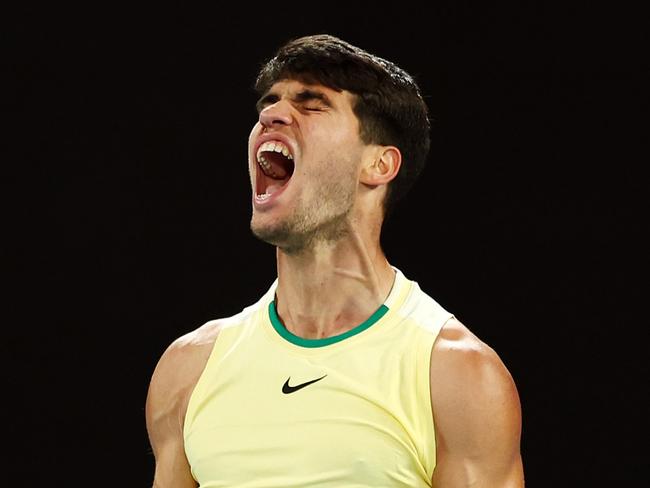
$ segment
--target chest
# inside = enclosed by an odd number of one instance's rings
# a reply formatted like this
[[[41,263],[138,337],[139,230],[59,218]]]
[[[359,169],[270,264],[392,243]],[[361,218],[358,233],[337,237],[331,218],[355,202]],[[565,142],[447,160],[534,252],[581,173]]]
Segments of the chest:
[[[220,361],[219,366],[207,372],[200,389],[195,392],[193,417],[186,425],[186,452],[194,475],[202,486],[256,486],[250,480],[265,480],[260,486],[407,486],[411,487],[428,486],[428,449],[436,449],[422,426],[433,421],[424,397],[416,357],[392,351],[325,357],[318,358],[265,352],[261,354],[244,348]]]

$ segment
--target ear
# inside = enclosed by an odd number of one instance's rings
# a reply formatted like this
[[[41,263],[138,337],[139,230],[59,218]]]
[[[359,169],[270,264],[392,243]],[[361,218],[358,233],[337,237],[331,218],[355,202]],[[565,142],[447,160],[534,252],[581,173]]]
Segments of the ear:
[[[402,157],[398,148],[394,146],[374,146],[374,150],[368,159],[368,163],[363,166],[360,177],[360,182],[373,187],[386,184],[396,177],[401,165]]]

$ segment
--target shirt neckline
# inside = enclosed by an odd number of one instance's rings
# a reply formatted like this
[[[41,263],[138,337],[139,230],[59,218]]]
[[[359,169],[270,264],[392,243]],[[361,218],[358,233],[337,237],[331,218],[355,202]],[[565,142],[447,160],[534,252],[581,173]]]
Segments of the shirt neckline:
[[[309,339],[300,337],[287,330],[278,316],[275,305],[275,301],[271,301],[268,308],[269,317],[272,325],[278,334],[286,340],[294,344],[302,347],[313,348],[321,347],[340,342],[350,337],[357,335],[370,327],[382,318],[389,310],[389,309],[384,303],[365,321],[346,332],[331,337],[316,339]]]
[[[271,324],[276,333],[283,339],[290,343],[301,347],[314,349],[338,343],[355,336],[368,329],[382,319],[391,309],[400,305],[404,299],[408,281],[398,269],[394,267],[395,273],[395,278],[390,292],[383,304],[367,319],[360,324],[341,334],[325,338],[315,339],[309,339],[298,336],[287,330],[277,314],[277,310],[275,304],[275,286],[277,286],[277,279],[271,290],[269,304],[267,308],[268,317]]]

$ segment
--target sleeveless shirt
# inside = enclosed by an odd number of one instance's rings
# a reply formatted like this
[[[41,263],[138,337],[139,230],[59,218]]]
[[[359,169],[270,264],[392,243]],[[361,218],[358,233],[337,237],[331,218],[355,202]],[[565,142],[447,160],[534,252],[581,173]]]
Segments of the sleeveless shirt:
[[[184,423],[185,450],[193,476],[202,488],[305,487],[429,487],[436,462],[436,447],[430,395],[430,355],[435,340],[444,323],[453,316],[396,269],[395,283],[383,305],[366,321],[343,334],[322,339],[305,339],[294,335],[283,326],[276,312],[274,301],[277,279],[257,303],[224,321],[205,367],[191,395]]]

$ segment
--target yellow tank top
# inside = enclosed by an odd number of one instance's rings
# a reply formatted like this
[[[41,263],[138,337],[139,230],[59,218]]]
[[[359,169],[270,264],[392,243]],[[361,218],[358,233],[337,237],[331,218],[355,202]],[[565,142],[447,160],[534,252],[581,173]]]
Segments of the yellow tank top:
[[[225,321],[204,370],[191,395],[184,423],[185,450],[194,477],[202,488],[305,487],[429,487],[436,462],[436,449],[430,397],[430,353],[438,332],[451,315],[397,269],[395,282],[385,302],[368,320],[343,334],[329,338],[308,340],[293,335],[283,327],[275,311],[274,299],[277,280],[258,302]]]

